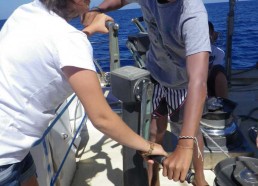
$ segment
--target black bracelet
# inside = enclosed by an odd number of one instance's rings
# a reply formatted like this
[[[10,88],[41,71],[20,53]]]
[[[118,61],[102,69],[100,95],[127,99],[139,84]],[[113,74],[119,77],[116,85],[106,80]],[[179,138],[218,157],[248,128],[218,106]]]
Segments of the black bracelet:
[[[95,12],[104,13],[104,10],[97,6],[96,7],[92,7],[90,10],[90,12]]]

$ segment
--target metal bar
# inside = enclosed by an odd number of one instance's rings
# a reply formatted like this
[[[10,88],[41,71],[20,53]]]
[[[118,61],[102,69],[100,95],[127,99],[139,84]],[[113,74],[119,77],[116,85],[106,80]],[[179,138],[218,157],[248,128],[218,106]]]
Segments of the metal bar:
[[[116,23],[109,21],[106,24],[106,26],[109,30],[109,44],[110,62],[110,72],[120,67],[120,55],[119,50],[118,35],[119,25]]]
[[[140,135],[147,140],[149,140],[149,132],[151,117],[152,102],[153,86],[154,86],[148,78],[145,82],[143,82],[142,94],[141,107],[141,113],[140,124],[141,132],[140,130]]]
[[[140,68],[145,68],[146,64],[145,66],[145,63],[142,58],[139,54],[133,43],[129,41],[127,41],[126,44],[127,47],[131,53],[133,57],[135,62],[135,66],[138,66]]]
[[[228,83],[230,87],[231,84],[231,76],[232,58],[232,43],[234,27],[234,9],[236,0],[230,0],[229,3],[229,11],[227,21],[227,39],[226,56],[226,71],[228,79]]]
[[[148,186],[148,177],[146,168],[142,158],[140,154],[136,152],[137,151],[133,149],[125,146],[124,145],[122,150],[123,160],[123,186]],[[122,103],[123,109],[122,111],[123,119],[132,130],[139,134],[140,133],[140,129],[139,120],[141,113],[141,103],[139,102],[136,102],[132,103]]]
[[[141,123],[147,123],[145,115],[147,110],[148,109],[144,108],[145,112],[143,113],[142,109],[147,104],[141,104],[142,98],[143,96],[145,100],[148,95],[147,92],[142,94],[147,90],[145,84],[149,82],[149,72],[146,70],[131,66],[126,66],[115,70],[111,74],[111,86],[113,95],[118,99],[122,101],[122,117],[125,122],[132,130],[138,134],[141,134],[143,129],[142,128]],[[146,164],[140,154],[134,149],[124,146],[122,150],[123,160],[123,186],[148,186],[148,177],[147,173]]]
[[[133,18],[131,21],[136,24],[137,28],[142,32],[146,32],[146,30],[141,23],[142,22],[144,21],[143,17],[139,17],[137,18]]]

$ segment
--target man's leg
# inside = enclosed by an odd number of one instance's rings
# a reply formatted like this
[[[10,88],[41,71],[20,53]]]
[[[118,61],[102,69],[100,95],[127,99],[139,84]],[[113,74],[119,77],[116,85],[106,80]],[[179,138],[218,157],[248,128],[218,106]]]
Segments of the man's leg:
[[[196,143],[195,145],[193,157],[193,164],[195,172],[195,176],[193,185],[198,186],[207,186],[209,185],[205,179],[204,172],[204,162],[202,160],[203,155],[204,147],[203,137],[201,132],[199,129],[197,137],[199,147],[202,154],[202,158],[199,154],[199,158],[198,155],[198,149]]]
[[[215,93],[216,97],[218,97],[227,98],[228,96],[228,82],[226,77],[224,73],[220,72],[218,72],[215,79]]]
[[[152,80],[153,84],[154,82],[154,87],[152,99],[152,117],[150,125],[150,135],[149,140],[157,143],[162,144],[164,135],[166,131],[167,127],[167,120],[168,122],[167,116],[168,112],[167,108],[167,104],[164,97],[164,88],[153,79]],[[159,180],[159,166],[161,166],[157,163],[153,163],[155,164],[148,164],[148,176],[149,186],[158,186],[160,185]]]
[[[210,71],[209,74],[207,82],[208,90],[208,94],[210,97],[212,96],[226,98],[228,97],[228,82],[227,80],[225,68],[221,65],[214,65]]]
[[[151,141],[162,145],[163,140],[167,127],[168,120],[166,115],[162,117],[154,118],[151,120],[150,129],[150,136],[149,140]],[[159,166],[161,166],[157,163],[153,163],[155,164],[148,164],[148,175],[149,185],[152,186],[158,186],[160,185],[159,176]]]

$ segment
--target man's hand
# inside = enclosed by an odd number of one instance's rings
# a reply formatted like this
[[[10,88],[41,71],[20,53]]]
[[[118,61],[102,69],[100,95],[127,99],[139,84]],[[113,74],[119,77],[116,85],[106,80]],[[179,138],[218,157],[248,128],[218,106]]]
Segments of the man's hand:
[[[90,36],[91,35],[94,33],[108,33],[108,29],[105,24],[108,21],[113,21],[113,19],[105,14],[101,13],[97,13],[96,15],[95,13],[94,19],[92,16],[92,20],[91,20],[89,25],[82,30],[85,33]],[[93,11],[92,13],[94,13]]]
[[[167,158],[164,160],[163,165],[163,176],[167,177],[171,180],[184,182],[192,160],[193,153],[193,149],[191,148],[183,148],[177,147],[175,151]]]

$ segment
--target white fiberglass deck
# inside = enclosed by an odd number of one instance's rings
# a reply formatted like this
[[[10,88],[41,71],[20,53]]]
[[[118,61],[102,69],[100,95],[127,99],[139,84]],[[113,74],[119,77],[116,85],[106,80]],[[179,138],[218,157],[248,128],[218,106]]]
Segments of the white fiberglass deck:
[[[88,142],[84,151],[78,162],[77,167],[76,173],[74,177],[72,186],[123,186],[123,181],[122,179],[123,175],[122,166],[123,162],[121,150],[122,146],[118,144],[118,143],[107,137],[98,131],[92,126],[91,122],[87,121],[87,126],[88,132],[83,133],[86,134],[85,138]],[[162,176],[162,172],[160,170],[161,186],[176,185],[190,185],[186,183],[177,183],[173,182]],[[208,181],[210,185],[213,185],[213,181],[215,176],[213,172],[209,170],[205,170],[205,174]]]

